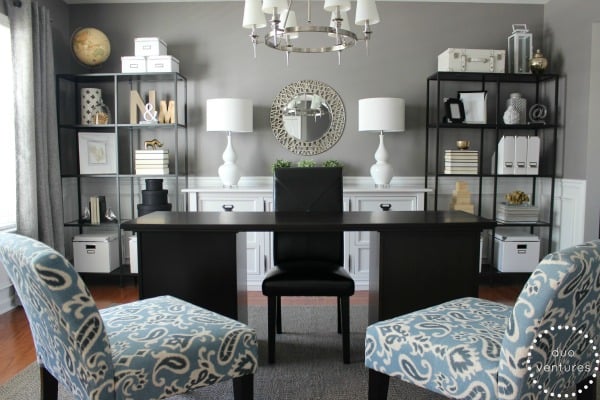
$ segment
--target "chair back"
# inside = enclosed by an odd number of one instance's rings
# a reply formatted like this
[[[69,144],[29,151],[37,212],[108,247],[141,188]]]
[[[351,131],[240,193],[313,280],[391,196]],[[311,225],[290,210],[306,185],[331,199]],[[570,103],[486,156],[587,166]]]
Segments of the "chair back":
[[[519,296],[510,316],[500,352],[498,379],[499,399],[545,398],[551,393],[556,397],[572,396],[574,385],[595,373],[598,350],[591,348],[598,345],[600,329],[599,311],[600,307],[600,239],[547,255],[532,273]]]
[[[274,208],[276,212],[298,212],[313,213],[326,212],[343,213],[343,180],[341,167],[312,167],[302,168],[278,168],[274,170]],[[343,264],[343,232],[275,232],[274,237],[274,263],[280,268],[289,270],[297,268],[323,268],[336,269]]]
[[[90,292],[71,264],[58,252],[44,244],[24,236],[8,233],[0,233],[0,261],[6,269],[27,315],[36,350],[38,362],[62,384],[70,390],[76,399],[105,399],[114,398],[114,373],[110,346],[102,319]]]

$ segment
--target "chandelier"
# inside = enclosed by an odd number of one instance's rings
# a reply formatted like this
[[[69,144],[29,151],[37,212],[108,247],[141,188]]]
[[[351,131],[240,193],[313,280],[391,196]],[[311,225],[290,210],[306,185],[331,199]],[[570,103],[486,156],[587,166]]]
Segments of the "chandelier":
[[[337,52],[339,65],[341,61],[341,52],[346,49],[355,45],[357,41],[364,40],[368,51],[368,44],[372,33],[371,26],[380,22],[375,0],[357,0],[355,24],[363,27],[363,35],[360,39],[350,28],[347,12],[351,9],[350,0],[325,0],[323,9],[331,15],[329,26],[313,25],[311,15],[311,0],[307,0],[307,15],[306,24],[302,25],[297,24],[296,14],[293,8],[293,0],[261,0],[245,0],[243,27],[252,30],[250,36],[255,58],[257,44],[261,43],[256,30],[267,26],[265,14],[270,14],[270,29],[263,39],[263,43],[271,48],[286,52],[286,63],[289,63],[289,53],[316,53]],[[312,42],[306,43],[308,35],[312,38]],[[316,46],[313,42],[315,37],[318,37]]]

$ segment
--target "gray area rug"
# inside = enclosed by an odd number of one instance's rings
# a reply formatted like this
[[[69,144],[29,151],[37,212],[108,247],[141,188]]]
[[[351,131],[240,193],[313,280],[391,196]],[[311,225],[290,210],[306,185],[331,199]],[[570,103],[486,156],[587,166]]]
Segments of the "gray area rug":
[[[277,359],[274,365],[268,365],[266,351],[267,347],[266,336],[267,316],[265,307],[249,307],[249,324],[256,329],[259,340],[259,368],[255,378],[255,400],[328,400],[367,399],[368,374],[364,364],[364,334],[367,323],[367,306],[351,306],[351,364],[343,364],[341,350],[341,336],[336,333],[336,309],[332,306],[283,306],[283,334],[277,336]],[[0,400],[29,400],[39,398],[39,373],[35,362],[6,384],[0,387]],[[443,398],[419,388],[404,383],[392,378],[388,399],[434,400]],[[231,380],[213,386],[199,389],[189,394],[172,398],[178,400],[193,400],[208,399],[212,400],[233,399]],[[61,387],[58,395],[60,400],[73,400]]]

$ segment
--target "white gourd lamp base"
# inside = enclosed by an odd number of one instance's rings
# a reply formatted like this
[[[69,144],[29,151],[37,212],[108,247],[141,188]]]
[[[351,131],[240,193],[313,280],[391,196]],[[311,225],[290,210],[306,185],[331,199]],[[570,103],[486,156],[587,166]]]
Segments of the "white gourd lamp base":
[[[371,176],[374,181],[376,188],[385,188],[389,187],[393,176],[393,167],[388,163],[389,155],[384,145],[384,138],[383,131],[381,131],[379,137],[379,145],[374,155],[376,163],[371,166],[370,171]]]
[[[237,157],[233,148],[231,141],[231,132],[228,132],[227,141],[227,147],[223,153],[222,158],[224,162],[218,169],[218,174],[221,180],[224,187],[229,188],[237,187],[241,174],[239,167],[235,163]]]

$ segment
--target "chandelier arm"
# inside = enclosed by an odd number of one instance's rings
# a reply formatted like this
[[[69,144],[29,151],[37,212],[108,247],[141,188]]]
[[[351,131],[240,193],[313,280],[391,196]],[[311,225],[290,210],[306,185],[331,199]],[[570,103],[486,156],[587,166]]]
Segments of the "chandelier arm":
[[[358,39],[355,33],[350,31],[339,28],[338,33],[343,39],[340,44],[336,44],[331,46],[315,47],[297,47],[292,44],[285,44],[281,41],[276,41],[273,35],[273,31],[267,34],[264,39],[267,46],[281,51],[301,53],[323,53],[343,50],[353,46]],[[336,29],[331,27],[308,25],[303,26],[289,27],[283,30],[284,35],[296,33],[329,33],[336,34]]]

